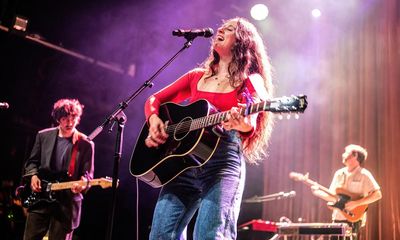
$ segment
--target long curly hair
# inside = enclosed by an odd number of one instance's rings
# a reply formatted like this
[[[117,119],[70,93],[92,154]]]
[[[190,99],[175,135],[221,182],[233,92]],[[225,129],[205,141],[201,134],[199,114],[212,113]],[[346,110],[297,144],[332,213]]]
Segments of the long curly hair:
[[[235,88],[241,88],[239,93],[244,89],[244,81],[249,75],[257,73],[261,75],[264,81],[264,87],[268,94],[268,98],[272,98],[273,94],[272,73],[272,68],[262,39],[255,26],[246,19],[238,17],[224,21],[237,21],[237,27],[235,31],[236,41],[231,49],[232,59],[228,67],[230,85]],[[265,112],[260,112],[257,117],[257,127],[254,134],[251,138],[247,138],[243,140],[243,149],[247,162],[256,164],[264,159],[267,154],[267,149],[273,126],[273,119],[272,115]],[[209,72],[211,77],[217,74],[218,70],[218,64],[220,60],[219,54],[212,48],[209,56],[202,66]],[[252,99],[258,101],[261,99]]]

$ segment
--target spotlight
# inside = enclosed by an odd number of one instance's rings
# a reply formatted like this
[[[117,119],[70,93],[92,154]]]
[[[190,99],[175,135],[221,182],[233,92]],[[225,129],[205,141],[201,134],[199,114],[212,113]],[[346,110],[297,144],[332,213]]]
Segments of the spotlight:
[[[311,13],[311,15],[315,18],[319,18],[321,15],[321,11],[318,9],[313,9]]]
[[[253,19],[257,20],[259,21],[264,20],[268,17],[269,11],[267,6],[263,4],[256,4],[251,8],[250,13]]]
[[[15,19],[13,27],[14,29],[20,31],[25,32],[27,27],[28,21],[28,19],[21,16],[16,16]]]

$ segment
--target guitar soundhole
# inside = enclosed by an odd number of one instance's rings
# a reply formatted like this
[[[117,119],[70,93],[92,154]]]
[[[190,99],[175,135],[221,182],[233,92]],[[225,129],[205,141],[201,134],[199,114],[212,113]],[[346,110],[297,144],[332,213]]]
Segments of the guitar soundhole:
[[[188,135],[190,131],[190,127],[193,120],[191,117],[185,117],[178,123],[176,128],[175,128],[173,136],[175,141],[180,141]]]

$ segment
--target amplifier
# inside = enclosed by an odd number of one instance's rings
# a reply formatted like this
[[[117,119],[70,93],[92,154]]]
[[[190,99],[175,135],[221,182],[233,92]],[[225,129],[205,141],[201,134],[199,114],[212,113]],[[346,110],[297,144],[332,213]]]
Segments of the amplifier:
[[[277,232],[280,236],[287,235],[325,235],[346,236],[350,236],[352,232],[351,228],[345,223],[279,223],[277,228]]]

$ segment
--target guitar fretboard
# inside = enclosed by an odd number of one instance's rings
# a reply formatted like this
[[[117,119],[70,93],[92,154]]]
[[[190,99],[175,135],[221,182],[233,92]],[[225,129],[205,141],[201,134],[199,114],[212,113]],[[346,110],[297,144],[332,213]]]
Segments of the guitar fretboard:
[[[179,123],[180,124],[175,124],[168,126],[166,130],[167,134],[175,133],[179,133],[196,130],[216,125],[222,122],[227,120],[229,111],[225,111],[223,112],[217,113],[202,117],[195,119],[191,119],[185,120]],[[259,103],[249,104],[249,106],[243,107],[239,109],[239,114],[243,116],[247,116],[261,111],[265,111],[269,109],[270,103],[269,101],[264,101]]]
[[[336,194],[332,192],[327,188],[316,182],[308,178],[308,174],[306,175],[305,175],[298,173],[292,172],[289,174],[290,178],[291,178],[297,181],[300,181],[309,186],[314,186],[318,188],[320,190],[328,194],[328,195],[336,197]]]
[[[329,189],[310,179],[305,179],[307,180],[303,180],[304,183],[310,186],[314,186],[319,187],[317,188],[332,196],[336,196],[336,194],[332,193]]]
[[[293,112],[303,112],[307,106],[306,96],[302,95],[297,96],[277,98],[257,103],[248,104],[247,106],[239,108],[239,113],[243,116],[247,116],[258,112],[265,111],[269,111],[274,113]],[[225,112],[220,112],[194,119],[190,117],[183,119],[178,123],[172,124],[167,126],[166,131],[167,134],[185,133],[196,130],[216,125],[222,122],[227,121],[229,111],[223,111]]]
[[[60,190],[69,189],[75,184],[77,184],[81,186],[91,185],[92,186],[99,185],[102,183],[102,179],[92,179],[94,180],[86,181],[81,180],[65,182],[56,183],[52,183],[51,185],[51,189],[52,191],[56,190]]]

